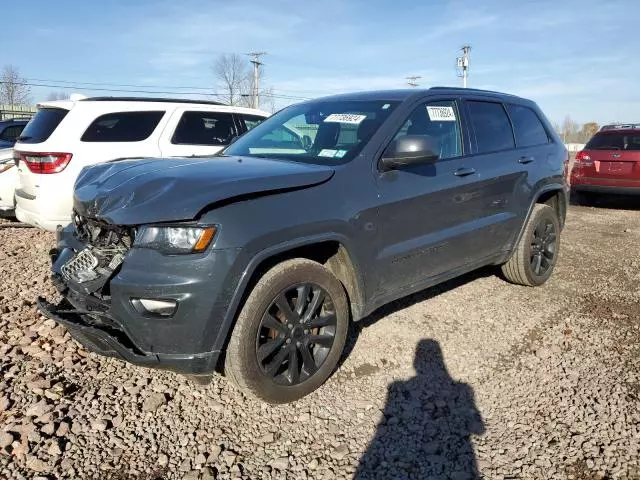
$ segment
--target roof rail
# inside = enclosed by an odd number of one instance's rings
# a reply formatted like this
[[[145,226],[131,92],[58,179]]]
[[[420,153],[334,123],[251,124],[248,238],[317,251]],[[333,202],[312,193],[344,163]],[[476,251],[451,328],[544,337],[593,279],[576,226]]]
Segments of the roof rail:
[[[172,98],[150,97],[136,97],[114,96],[101,96],[97,97],[92,97],[84,98],[78,101],[125,101],[148,102],[177,103],[202,104],[206,104],[224,106],[228,106],[224,103],[205,100],[181,99]]]
[[[604,125],[598,130],[603,131],[607,130],[634,129],[640,129],[640,123],[618,123],[616,124],[610,124]]]
[[[489,90],[481,89],[468,88],[458,87],[434,86],[428,90],[452,90],[464,92],[485,93],[495,94],[505,96],[520,98],[517,95],[501,92]]]

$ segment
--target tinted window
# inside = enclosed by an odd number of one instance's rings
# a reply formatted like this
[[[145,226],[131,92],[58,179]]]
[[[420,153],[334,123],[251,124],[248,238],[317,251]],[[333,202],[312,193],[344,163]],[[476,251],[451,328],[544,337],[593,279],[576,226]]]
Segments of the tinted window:
[[[514,148],[514,140],[510,122],[502,105],[498,103],[474,101],[469,101],[467,104],[473,128],[475,132],[478,153],[485,153],[492,152]]]
[[[450,158],[457,157],[462,155],[462,148],[460,130],[459,117],[455,101],[433,101],[422,105],[415,109],[407,120],[403,125],[394,138],[398,138],[407,135],[415,135],[428,136],[435,140],[435,142],[439,149],[438,153],[440,158]]]
[[[152,133],[165,112],[163,111],[142,111],[140,112],[119,112],[107,114],[100,116],[94,120],[81,137],[81,141],[86,142],[135,142],[147,139]]]
[[[295,134],[290,130],[285,127],[281,127],[273,130],[268,134],[264,136],[262,140],[269,141],[282,144],[293,143],[301,146],[301,136]]]
[[[242,155],[269,158],[273,157],[302,162],[329,165],[344,164],[356,157],[398,104],[398,102],[378,100],[365,101],[335,100],[308,102],[288,107],[270,117],[245,134],[224,151],[229,155]]]
[[[13,142],[20,134],[24,128],[24,125],[14,125],[8,127],[4,129],[0,135],[0,139]]]
[[[229,144],[236,135],[232,115],[228,113],[207,112],[197,111],[188,111],[183,114],[177,126],[172,139],[172,144],[224,146]]]
[[[539,118],[533,110],[527,107],[518,105],[507,105],[507,109],[512,121],[516,140],[516,144],[520,147],[526,147],[544,144],[549,142],[549,138],[543,125]]]
[[[24,129],[18,141],[22,143],[34,144],[43,142],[47,140],[67,114],[68,110],[56,108],[44,108],[37,111],[36,115],[32,118]]]
[[[252,115],[247,115],[241,114],[240,117],[244,123],[247,131],[250,130],[256,126],[265,119],[264,117]]]
[[[586,145],[585,149],[598,150],[625,150],[640,151],[640,133],[636,134],[621,132],[618,133],[606,133],[596,134]]]

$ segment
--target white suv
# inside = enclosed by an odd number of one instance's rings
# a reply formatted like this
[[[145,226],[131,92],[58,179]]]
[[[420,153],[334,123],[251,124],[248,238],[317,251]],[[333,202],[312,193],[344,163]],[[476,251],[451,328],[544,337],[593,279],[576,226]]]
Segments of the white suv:
[[[19,220],[54,232],[58,225],[67,226],[71,221],[73,185],[82,168],[92,164],[126,158],[167,157],[212,155],[220,151],[236,137],[250,129],[270,114],[247,108],[228,106],[213,102],[168,99],[95,97],[41,103],[35,116],[25,128],[14,147],[14,158],[18,166],[19,180],[15,193],[16,203],[16,216]]]

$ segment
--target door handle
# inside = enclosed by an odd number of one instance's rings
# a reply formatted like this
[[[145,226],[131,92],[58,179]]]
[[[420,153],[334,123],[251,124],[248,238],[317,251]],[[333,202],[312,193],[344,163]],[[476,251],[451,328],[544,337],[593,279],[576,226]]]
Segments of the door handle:
[[[520,157],[518,161],[521,164],[528,164],[533,162],[534,160],[534,158],[533,157],[523,156],[524,157]]]
[[[460,168],[454,172],[454,175],[459,177],[463,177],[477,173],[476,172],[476,170],[472,168]]]

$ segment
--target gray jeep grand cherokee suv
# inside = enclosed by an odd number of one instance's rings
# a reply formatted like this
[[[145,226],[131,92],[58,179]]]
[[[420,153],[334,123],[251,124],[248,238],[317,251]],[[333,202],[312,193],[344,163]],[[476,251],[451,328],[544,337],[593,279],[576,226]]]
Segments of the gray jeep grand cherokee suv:
[[[216,157],[128,160],[96,165],[84,170],[76,183],[74,225],[58,232],[58,246],[52,253],[53,280],[65,298],[58,306],[39,298],[41,312],[63,325],[90,350],[142,365],[169,369],[207,380],[219,364],[240,389],[270,403],[294,401],[316,389],[331,375],[343,351],[349,323],[365,317],[381,305],[485,265],[500,265],[508,281],[534,287],[547,281],[556,263],[568,197],[564,171],[568,153],[535,103],[510,95],[468,89],[432,88],[428,90],[385,91],[339,95],[290,106],[261,123]]]

